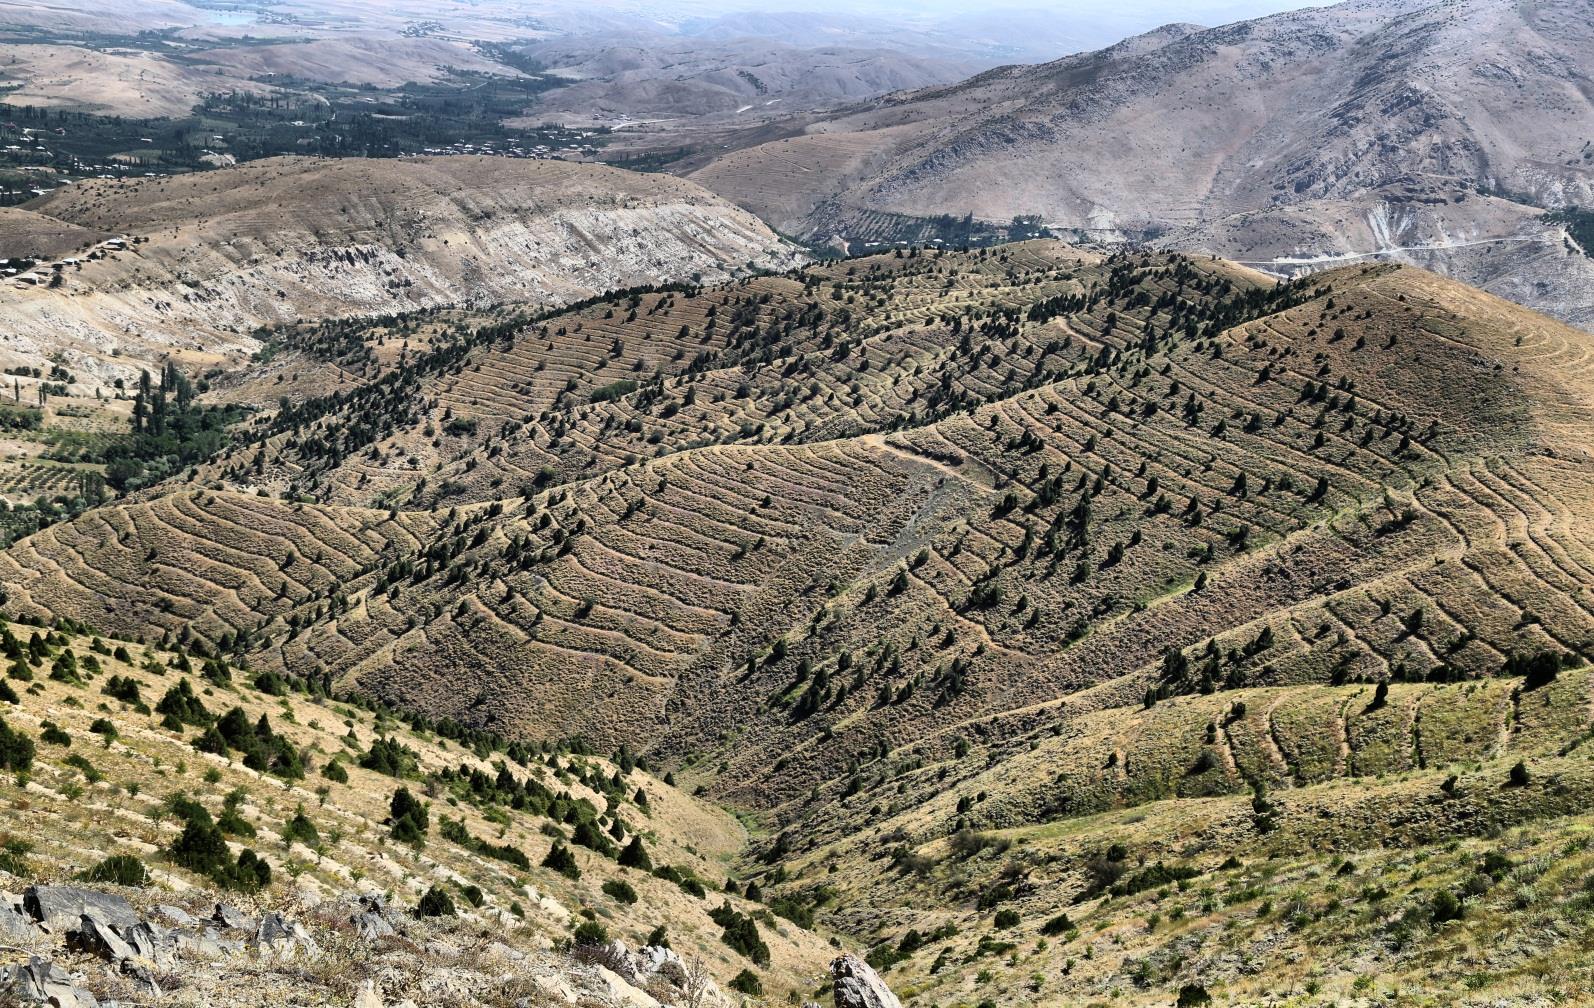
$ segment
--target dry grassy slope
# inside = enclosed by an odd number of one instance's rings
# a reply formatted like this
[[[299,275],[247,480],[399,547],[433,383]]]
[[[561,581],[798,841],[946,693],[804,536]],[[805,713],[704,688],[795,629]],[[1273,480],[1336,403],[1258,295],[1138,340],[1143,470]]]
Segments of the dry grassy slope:
[[[1039,465],[1073,465],[1062,500],[1029,520],[1019,511],[998,522],[973,501],[924,512],[898,558],[926,545],[930,554],[899,596],[859,607],[857,594],[843,595],[819,632],[799,630],[788,659],[748,691],[770,697],[792,682],[792,661],[807,658],[824,668],[844,649],[869,659],[864,692],[826,719],[852,731],[827,742],[797,724],[766,750],[746,738],[726,747],[747,801],[769,792],[755,768],[773,752],[782,752],[793,788],[828,775],[871,736],[942,752],[952,734],[993,735],[1137,701],[1154,684],[1161,651],[1216,640],[1223,654],[1214,678],[1232,686],[1425,673],[1438,665],[1489,675],[1511,649],[1586,651],[1590,640],[1588,533],[1579,520],[1591,490],[1584,451],[1590,400],[1580,364],[1588,338],[1496,300],[1408,269],[1328,277],[1335,293],[1244,328],[1268,345],[1223,339],[1224,355],[1174,351],[1168,377],[1097,379],[1096,393],[1081,395],[1086,381],[1050,386],[923,430],[895,434],[885,443],[962,453],[964,475],[985,471],[1033,486]],[[1029,524],[1039,541],[1054,514],[1065,514],[1106,465],[1114,474],[1093,501],[1090,546],[1081,554],[1019,559]],[[1299,403],[1305,380],[1335,382],[1355,380],[1358,420],[1326,414],[1323,447],[1312,448],[1318,406]],[[1214,398],[1194,430],[1164,411],[1148,421],[1132,419],[1147,399],[1167,401],[1170,380]],[[957,607],[977,581],[1000,586],[1003,602],[985,610]],[[1408,447],[1367,420],[1398,411],[1416,428]],[[884,681],[899,695],[912,682],[911,701],[864,712]],[[1015,455],[1005,445],[1026,430],[1040,432],[1041,452]],[[1275,643],[1259,655],[1245,652],[1266,626]],[[1402,621],[1421,608],[1426,619],[1420,634],[1405,633]],[[1304,501],[1319,473],[1330,481],[1322,501]],[[1130,544],[1138,531],[1144,539],[1108,568],[1114,543]],[[1162,494],[1170,496],[1169,514],[1147,517]],[[1211,580],[1203,592],[1188,590],[1200,570]],[[1264,418],[1256,434],[1243,433],[1252,412]],[[1441,434],[1426,443],[1419,432],[1436,421]],[[957,695],[953,662],[968,664]],[[1244,497],[1233,490],[1241,471],[1248,477]],[[1074,585],[1077,557],[1091,565]],[[1212,544],[1212,562],[1192,561]],[[923,743],[929,724],[943,731]],[[887,641],[898,653],[878,658]],[[1269,359],[1274,373],[1256,381]]]
[[[774,890],[819,905],[822,920],[871,943],[954,924],[891,978],[927,1004],[1060,998],[1162,1004],[1195,979],[1244,1004],[1316,989],[1352,1000],[1397,983],[1426,997],[1577,998],[1590,982],[1567,914],[1581,906],[1591,675],[1578,669],[1532,691],[1502,674],[1510,652],[1588,654],[1593,640],[1590,336],[1473,289],[1408,267],[1350,267],[1282,288],[1224,261],[1140,253],[1104,258],[1042,242],[978,252],[855,260],[707,290],[612,301],[479,347],[416,394],[441,430],[444,405],[478,428],[448,447],[529,474],[554,431],[572,443],[549,490],[495,501],[490,478],[470,477],[460,505],[407,511],[287,502],[231,490],[187,490],[99,511],[26,539],[0,560],[9,607],[239,645],[259,668],[333,672],[404,704],[538,737],[624,738],[670,759],[684,785],[759,810],[792,879]],[[720,356],[609,404],[589,402],[608,377],[589,356],[610,341],[662,358],[707,334],[709,305],[726,321],[705,344]],[[1079,936],[1037,933],[1080,892],[1112,843],[1125,844],[1127,875],[1161,860],[1199,871],[1198,879],[1076,907]],[[959,818],[1014,843],[965,858],[943,839]],[[1448,928],[1422,917],[1438,886],[1469,893],[1465,920]],[[333,500],[351,494],[350,454],[315,488]],[[277,442],[271,459],[285,471],[319,457]],[[1472,882],[1484,853],[1499,847],[1514,864]],[[1279,816],[1271,831],[1247,794],[1254,778]],[[333,437],[345,422],[333,412],[299,434]],[[1351,857],[1350,877],[1320,852],[1328,844]],[[235,458],[205,474],[240,481]],[[995,909],[1018,910],[1019,924],[996,927]],[[511,418],[541,432],[518,441]],[[1506,786],[1519,759],[1529,782]]]
[[[293,80],[395,89],[411,82],[434,83],[446,80],[453,74],[480,74],[520,78],[520,72],[483,55],[472,44],[460,40],[419,37],[398,37],[383,31],[333,33],[330,37],[295,39],[278,44],[228,45],[192,55],[193,62],[219,75],[249,81],[279,74]]]
[[[0,287],[9,363],[31,363],[60,351],[86,382],[103,381],[170,352],[198,362],[236,362],[259,345],[252,335],[256,327],[300,319],[382,313],[442,303],[523,301],[542,307],[662,279],[717,278],[748,268],[791,266],[793,252],[762,224],[689,182],[591,165],[465,156],[398,160],[271,159],[213,172],[134,182],[90,182],[40,198],[28,210],[70,224],[134,237],[131,248],[68,269],[58,289]]]
[[[538,96],[523,120],[528,126],[562,116],[572,121],[611,120],[616,113],[637,117],[733,116],[755,120],[772,112],[805,108],[959,80],[977,65],[971,61],[927,58],[892,51],[830,44],[800,49],[788,44],[746,37],[720,41],[643,38],[638,40],[603,36],[556,37],[520,50],[569,84]]]
[[[1105,258],[1052,242],[1035,242],[988,254],[947,258],[932,265],[885,257],[694,291],[616,298],[512,332],[427,375],[412,400],[426,407],[386,424],[399,411],[358,401],[297,431],[275,433],[269,416],[239,449],[203,468],[198,478],[248,490],[307,493],[328,501],[365,505],[387,500],[435,505],[496,499],[536,482],[545,467],[560,481],[581,479],[642,460],[709,443],[820,441],[879,430],[926,408],[921,399],[948,373],[958,392],[988,399],[1012,376],[994,363],[960,360],[948,330],[925,326],[952,308],[964,313],[1024,309],[1034,299],[1078,292],[1106,276]],[[360,366],[362,377],[406,354],[412,362],[474,327],[503,319],[490,317],[416,321],[366,330],[364,346],[386,359]],[[591,393],[616,381],[648,382],[656,374],[665,379],[662,393],[594,403]],[[285,366],[274,364],[244,378],[267,401],[292,390],[277,379]],[[383,433],[368,446],[354,437],[374,414],[383,415]],[[349,445],[331,457],[314,456],[305,443]],[[1215,275],[1247,276],[1246,271],[1201,264]],[[858,344],[838,357],[840,341]]]
[[[106,640],[98,655],[87,635],[66,635],[34,669],[32,684],[8,678],[21,702],[0,704],[0,720],[35,741],[38,753],[31,772],[0,779],[0,801],[8,811],[0,838],[30,843],[24,871],[0,872],[6,890],[41,881],[65,882],[110,855],[130,854],[147,862],[154,888],[136,895],[141,905],[168,902],[204,907],[218,898],[255,910],[281,909],[295,919],[320,902],[355,892],[389,892],[395,905],[409,910],[433,884],[451,893],[466,918],[458,941],[500,940],[532,952],[566,939],[585,908],[634,949],[661,923],[682,957],[701,953],[722,985],[744,967],[759,971],[773,990],[810,988],[809,978],[833,955],[824,939],[787,923],[759,928],[772,953],[772,965],[761,971],[724,944],[707,912],[725,900],[750,913],[757,905],[718,892],[747,836],[732,816],[639,770],[625,776],[625,793],[646,792],[647,808],[598,793],[581,780],[612,777],[616,765],[603,757],[534,756],[527,767],[507,761],[514,774],[591,803],[643,838],[655,865],[671,864],[708,882],[708,897],[695,898],[673,883],[570,844],[582,873],[577,881],[538,866],[552,844],[545,817],[472,802],[432,776],[442,769],[472,768],[494,776],[506,760],[357,707],[298,694],[271,696],[250,686],[251,673],[234,668],[234,685],[219,684],[180,669],[178,652]],[[111,676],[130,678],[150,708],[185,677],[214,716],[239,706],[253,723],[263,716],[308,756],[309,772],[303,780],[286,780],[245,768],[236,752],[228,759],[195,750],[198,728],[176,733],[161,726],[161,717],[101,693]],[[240,792],[239,812],[257,835],[232,837],[233,849],[252,848],[273,866],[274,884],[257,897],[228,895],[164,856],[182,824],[161,806],[171,796],[193,797],[219,816],[225,796]],[[337,962],[346,949],[328,948],[325,962],[311,961],[296,971],[268,971],[266,985],[303,985],[277,995],[293,1003],[344,1003],[373,961]],[[394,841],[386,824],[389,798],[401,783],[428,799],[432,831],[421,850]],[[419,754],[419,770],[403,782],[357,765],[377,737],[395,738]],[[534,866],[527,872],[439,836],[444,816],[462,820],[471,836],[520,849]],[[50,679],[54,656],[65,650],[98,660],[103,671],[80,686]],[[320,844],[284,840],[283,827],[301,806],[319,833]],[[601,891],[606,881],[625,880],[640,898],[629,904]],[[69,746],[39,739],[45,720],[66,731]],[[481,888],[486,904],[473,911],[460,892],[468,884]],[[345,767],[347,782],[328,780],[321,771],[335,760]],[[115,725],[113,739],[89,731],[98,718]],[[421,996],[416,989],[388,989],[390,999]],[[117,645],[130,650],[129,663],[110,656]],[[26,645],[31,627],[11,626]],[[200,968],[193,982],[214,979]]]
[[[1219,1004],[1368,1003],[1395,996],[1415,1004],[1512,1005],[1587,998],[1594,989],[1583,922],[1590,906],[1587,804],[1594,779],[1585,742],[1590,738],[1589,673],[1583,670],[1531,691],[1518,680],[1392,689],[1388,707],[1370,711],[1371,687],[1234,691],[1076,723],[1077,736],[1012,738],[957,762],[885,764],[885,780],[839,803],[817,802],[819,843],[787,862],[793,877],[779,895],[804,900],[824,889],[827,921],[891,949],[913,930],[929,939],[885,976],[909,1004],[996,1003],[1169,1004],[1183,984],[1200,983]],[[1298,785],[1276,780],[1266,799],[1276,825],[1266,829],[1251,800],[1212,778],[1234,772],[1230,763],[1307,773]],[[1188,872],[1104,896],[1113,879],[1129,882],[1159,864]],[[1461,920],[1433,919],[1434,898],[1443,889],[1461,898]],[[1211,771],[1198,762],[1205,723],[1220,725]],[[948,842],[953,824],[992,822],[970,843]],[[1270,717],[1273,743],[1254,737],[1260,707]],[[1519,759],[1527,769],[1527,783],[1511,783]],[[1228,723],[1236,703],[1245,703],[1248,717]],[[1036,804],[1015,817],[1015,799]],[[1417,706],[1416,724],[1400,723]]]
[[[349,674],[389,696],[483,722],[554,737],[579,731],[713,754],[702,775],[723,794],[759,805],[798,797],[851,761],[910,742],[944,752],[954,736],[998,735],[1140,701],[1170,645],[1191,651],[1191,671],[1171,689],[1194,690],[1204,674],[1229,687],[1496,672],[1508,650],[1586,650],[1590,636],[1587,533],[1587,337],[1486,295],[1414,270],[1378,267],[1329,273],[1258,319],[1208,338],[1183,333],[1220,299],[1215,282],[1255,283],[1225,264],[1163,257],[1083,259],[1043,244],[964,256],[869,260],[818,269],[812,303],[848,306],[879,341],[839,375],[812,363],[819,390],[806,403],[778,402],[782,379],[810,336],[778,329],[746,348],[760,365],[697,382],[743,381],[766,431],[633,464],[523,500],[465,505],[455,513],[349,511],[224,492],[188,492],[92,514],[24,541],[4,561],[12,603],[82,616],[112,628],[144,622],[213,640],[247,634],[261,662]],[[966,348],[951,333],[971,307],[1088,290],[1105,296],[1047,322],[978,318]],[[603,449],[619,427],[605,410],[575,408],[568,429]],[[966,393],[938,422],[892,431],[944,386]],[[866,427],[857,437],[802,439],[805,411]],[[1092,497],[1084,542],[1070,543],[1070,517],[1084,494]],[[326,529],[356,514],[363,532],[318,544]],[[657,426],[664,401],[629,416]],[[1209,674],[1201,650],[1211,638],[1221,657]],[[806,702],[799,699],[821,670],[829,681]],[[1271,646],[1247,650],[1267,627]]]
[[[1594,119],[1586,88],[1594,45],[1583,0],[1426,2],[1422,0],[1357,0],[1202,31],[1155,36],[1041,65],[991,71],[957,86],[896,95],[826,117],[797,120],[776,140],[761,133],[692,172],[692,177],[791,234],[856,239],[895,237],[883,215],[972,214],[1000,224],[1019,214],[1040,214],[1048,224],[1102,235],[1169,236],[1183,248],[1207,248],[1238,259],[1263,246],[1270,257],[1356,251],[1512,237],[1483,200],[1459,198],[1480,188],[1525,195],[1536,207],[1588,203],[1594,183],[1585,129],[1566,132],[1564,124]],[[1461,252],[1423,255],[1417,263],[1441,263],[1472,284],[1493,283],[1539,308],[1587,324],[1587,263],[1581,256],[1557,257],[1556,273],[1582,281],[1563,290],[1537,291],[1495,276],[1498,266]],[[1438,195],[1418,212],[1386,187],[1406,180]],[[1250,214],[1237,237],[1228,221]]]
[[[53,259],[65,257],[112,237],[111,233],[85,228],[17,207],[0,208],[0,237],[9,258]]]
[[[222,74],[215,69],[186,65],[157,54],[136,50],[109,50],[68,45],[26,44],[0,46],[0,77],[9,87],[14,104],[135,118],[177,117],[187,115],[205,94],[233,90],[265,94],[269,88],[240,74]],[[7,23],[15,23],[15,7],[7,11]],[[125,30],[126,25],[118,25],[110,31]]]

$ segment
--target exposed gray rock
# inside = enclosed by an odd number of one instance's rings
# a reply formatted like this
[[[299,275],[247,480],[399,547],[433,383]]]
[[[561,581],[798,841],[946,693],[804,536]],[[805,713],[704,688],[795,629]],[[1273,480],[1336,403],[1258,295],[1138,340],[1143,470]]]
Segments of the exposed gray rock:
[[[193,927],[199,924],[199,920],[180,908],[172,905],[161,905],[157,907],[156,912],[173,924],[185,927]]]
[[[301,923],[295,922],[290,925],[289,931],[297,947],[312,956],[320,951],[319,945],[307,929]]]
[[[678,989],[684,989],[688,982],[688,971],[685,964],[674,950],[661,946],[646,946],[636,951],[635,960],[640,978],[644,983],[649,979],[656,976]]]
[[[0,935],[12,941],[25,940],[31,937],[37,933],[32,918],[7,905],[0,905]]]
[[[831,962],[831,969],[834,986],[834,1008],[901,1008],[899,1000],[890,990],[872,967],[851,953],[840,956]]]
[[[212,958],[236,953],[242,951],[242,943],[235,940],[221,938],[216,930],[207,927],[198,933],[178,932],[174,936],[179,949]]]
[[[136,958],[137,952],[109,925],[92,913],[87,913],[81,916],[78,926],[70,932],[70,945],[118,965]]]
[[[371,912],[361,912],[351,916],[350,921],[354,926],[359,937],[366,941],[371,941],[396,934],[395,930],[385,917],[380,914]]]
[[[144,965],[128,961],[123,963],[122,972],[128,977],[147,995],[154,998],[159,998],[163,993],[151,970]]]
[[[257,928],[254,940],[257,945],[269,946],[285,943],[291,940],[287,922],[280,913],[274,911],[268,913],[263,916]]]
[[[37,921],[56,931],[76,929],[81,917],[90,912],[100,921],[112,927],[130,927],[138,922],[138,917],[129,903],[119,896],[72,887],[58,886],[33,886],[24,891],[23,901],[26,911]]]
[[[52,1005],[56,1008],[99,1008],[99,1003],[93,994],[75,985],[72,976],[49,960],[35,957],[25,964],[0,967],[0,989],[9,988],[9,994],[22,1004]]]
[[[608,968],[621,978],[634,985],[640,985],[642,979],[638,964],[623,941],[615,940],[595,951],[592,960]]]
[[[148,922],[140,922],[132,927],[118,930],[119,935],[133,951],[134,955],[140,960],[159,965],[168,965],[172,959],[175,942],[171,934]]]
[[[270,912],[262,918],[253,938],[253,945],[258,953],[272,955],[282,958],[289,958],[301,951],[312,954],[319,948],[308,932],[298,923],[289,923],[279,912]]]
[[[257,924],[249,917],[230,905],[217,903],[212,916],[214,922],[227,929],[254,932]]]

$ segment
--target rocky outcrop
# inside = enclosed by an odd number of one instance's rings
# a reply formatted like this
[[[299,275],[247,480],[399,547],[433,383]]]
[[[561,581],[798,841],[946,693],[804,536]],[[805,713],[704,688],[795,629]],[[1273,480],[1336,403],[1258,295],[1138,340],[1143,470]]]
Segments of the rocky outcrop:
[[[615,940],[603,945],[577,947],[574,951],[576,959],[592,968],[593,975],[613,999],[636,1008],[649,1008],[661,1004],[686,1004],[721,1005],[725,998],[704,970],[688,964],[672,949],[662,946],[645,946],[633,952],[623,941]]]
[[[901,1008],[900,1002],[872,967],[856,956],[849,953],[836,958],[831,964],[835,1008]]]
[[[0,895],[0,1007],[125,1008],[131,1004],[163,1003],[163,987],[178,977],[190,1004],[230,1004],[239,983],[270,983],[270,1000],[249,1003],[323,1003],[327,990],[341,990],[335,1002],[365,1008],[411,1008],[431,1002],[414,994],[421,989],[448,993],[448,1003],[479,1008],[502,1004],[576,1004],[597,1008],[729,1008],[737,1001],[721,992],[700,960],[687,961],[667,946],[647,946],[634,950],[618,941],[566,951],[550,949],[544,937],[536,947],[514,947],[514,929],[506,927],[502,940],[479,944],[480,930],[456,931],[451,921],[430,919],[393,909],[380,894],[351,894],[328,900],[306,893],[274,910],[255,907],[252,914],[229,903],[211,903],[203,912],[168,904],[134,902],[114,893],[60,886],[34,886],[22,896]],[[327,984],[327,970],[343,974],[355,962],[368,979]],[[894,999],[856,1002],[859,1008],[898,1008]],[[315,978],[316,998],[293,986],[296,979]],[[487,919],[472,914],[469,928],[480,929]],[[498,997],[504,989],[521,992],[508,1003]],[[525,991],[539,991],[543,997],[527,1001]]]
[[[61,276],[61,284],[0,282],[0,365],[39,366],[59,354],[83,386],[136,378],[138,368],[174,352],[197,351],[241,362],[261,345],[251,333],[263,326],[311,319],[387,314],[446,304],[524,303],[545,309],[605,291],[668,281],[723,278],[755,268],[786,269],[800,261],[799,252],[756,218],[688,181],[588,164],[463,156],[398,160],[275,158],[189,176],[66,187],[28,207],[40,219],[124,236],[119,244],[36,266],[38,277]]]
[[[76,984],[72,975],[48,959],[35,956],[24,964],[0,967],[0,999],[23,1005],[48,1005],[54,1008],[99,1008],[100,1002],[92,993]]]
[[[91,914],[98,920],[111,926],[130,926],[139,920],[130,903],[121,897],[86,889],[62,886],[31,886],[24,892],[23,903],[25,910],[36,921],[54,932],[76,927],[83,915]]]

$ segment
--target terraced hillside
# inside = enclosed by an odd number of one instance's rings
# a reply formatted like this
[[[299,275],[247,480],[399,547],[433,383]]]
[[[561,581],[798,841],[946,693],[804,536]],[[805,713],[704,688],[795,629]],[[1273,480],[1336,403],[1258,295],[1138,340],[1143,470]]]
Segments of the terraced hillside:
[[[240,380],[254,402],[280,384],[287,401],[243,428],[231,449],[177,481],[41,531],[0,555],[0,585],[13,612],[80,619],[122,636],[164,639],[519,737],[646,751],[690,788],[756,816],[768,837],[747,864],[782,915],[866,942],[924,1004],[1066,1000],[1166,1003],[1193,984],[1248,1004],[1287,992],[1359,999],[1398,983],[1428,996],[1565,1000],[1589,985],[1555,905],[1574,906],[1588,789],[1589,655],[1594,636],[1590,336],[1499,299],[1411,267],[1354,266],[1283,285],[1221,260],[1135,251],[1110,256],[1034,241],[975,252],[918,252],[849,260],[709,287],[628,291],[556,315],[429,313],[274,333],[284,352]],[[1465,986],[1448,965],[1496,924],[1523,941],[1477,954]],[[1384,896],[1324,896],[1329,877],[1365,876]]]
[[[754,218],[688,182],[575,163],[460,156],[394,160],[274,158],[212,172],[132,181],[93,181],[67,187],[10,212],[6,227],[28,237],[46,256],[0,287],[6,366],[35,366],[52,359],[79,372],[86,395],[172,355],[196,369],[242,364],[259,346],[254,330],[280,322],[386,313],[428,305],[517,301],[537,307],[566,304],[602,291],[665,279],[721,278],[752,267],[783,268],[795,262],[793,250]]]
[[[1145,711],[1121,708],[975,744],[956,760],[905,747],[870,765],[843,791],[827,789],[776,844],[785,881],[773,899],[801,919],[812,914],[873,944],[870,956],[909,1003],[1034,1002],[1162,1004],[1209,995],[1215,1003],[1365,1003],[1386,998],[1420,1004],[1513,1004],[1586,999],[1594,984],[1589,968],[1587,806],[1591,790],[1589,672],[1580,668],[1547,681],[1512,677],[1450,684],[1242,689],[1163,702]]]
[[[1581,458],[1553,447],[1575,445],[1585,416],[1575,332],[1417,271],[1370,267],[1276,289],[1224,264],[1161,256],[1106,259],[1039,242],[992,253],[861,260],[699,292],[632,295],[437,351],[431,365],[392,370],[320,417],[289,411],[290,426],[212,467],[234,490],[192,491],[90,515],[24,542],[8,556],[12,597],[105,623],[125,632],[162,619],[216,644],[248,639],[290,667],[310,660],[341,674],[379,668],[387,689],[448,689],[419,664],[446,646],[486,655],[547,690],[608,685],[639,727],[611,735],[644,744],[666,703],[681,704],[671,730],[691,734],[735,695],[740,713],[769,721],[771,744],[819,774],[844,746],[889,736],[895,710],[809,750],[792,742],[815,734],[767,694],[806,659],[811,672],[872,641],[876,662],[834,716],[915,682],[937,684],[902,713],[916,725],[1004,715],[1093,686],[1100,705],[1213,683],[1199,662],[1167,676],[1162,652],[1215,640],[1223,652],[1270,630],[1271,645],[1217,669],[1225,685],[1484,674],[1513,650],[1579,652],[1588,640],[1576,515],[1587,491]],[[269,463],[320,471],[288,486],[341,502],[360,488],[387,511],[346,511],[240,494]],[[606,381],[632,353],[648,354],[635,389]],[[157,589],[126,608],[115,582]],[[416,479],[412,461],[427,450],[443,463]],[[382,441],[383,407],[405,411]],[[186,561],[189,541],[206,560],[207,576]],[[702,708],[687,696],[699,688],[721,699]],[[787,654],[763,661],[778,638]]]

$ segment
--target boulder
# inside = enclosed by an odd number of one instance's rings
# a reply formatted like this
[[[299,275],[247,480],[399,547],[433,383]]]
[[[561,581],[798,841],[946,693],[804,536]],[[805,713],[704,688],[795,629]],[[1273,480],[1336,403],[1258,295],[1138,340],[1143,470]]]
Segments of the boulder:
[[[395,935],[396,931],[384,916],[378,913],[370,912],[360,912],[351,916],[350,921],[360,938],[368,942],[380,938]]]
[[[122,972],[147,996],[158,999],[163,993],[152,971],[144,965],[128,961],[123,963]]]
[[[252,942],[258,954],[274,956],[281,959],[291,958],[300,951],[313,955],[318,950],[318,946],[305,928],[296,922],[290,923],[279,912],[270,912],[263,916],[255,932]]]
[[[617,939],[594,951],[591,960],[609,969],[630,984],[640,986],[642,982],[641,973],[635,960],[624,942]]]
[[[261,918],[253,940],[258,947],[270,948],[290,943],[292,938],[287,921],[280,913],[274,911],[266,914]]]
[[[200,923],[198,919],[180,908],[172,905],[160,905],[155,909],[158,914],[174,925],[185,927],[194,927]]]
[[[174,942],[171,934],[148,922],[140,922],[132,927],[119,929],[119,935],[133,951],[138,960],[162,966],[171,964]]]
[[[115,965],[133,961],[137,956],[135,950],[109,925],[90,912],[82,915],[78,924],[69,934],[69,943],[77,949],[87,952]]]
[[[184,951],[198,954],[205,957],[214,958],[235,954],[243,951],[242,943],[235,940],[220,938],[219,933],[212,928],[207,927],[197,934],[186,932],[177,932],[174,937],[179,948]]]
[[[579,996],[576,990],[565,976],[557,974],[539,974],[532,978],[533,984],[546,995],[557,1003],[570,1004],[576,1004]]]
[[[834,989],[834,1008],[901,1008],[899,1000],[890,990],[872,967],[861,959],[849,953],[832,960],[831,967]]]
[[[320,947],[308,930],[301,923],[295,922],[289,926],[290,935],[295,943],[296,949],[304,951],[307,955],[315,955],[320,951]]]
[[[598,988],[598,992],[608,1003],[625,1008],[661,1008],[660,1003],[650,995],[636,987],[607,967],[596,964],[593,968]]]
[[[685,964],[674,950],[661,946],[646,946],[636,951],[635,960],[640,980],[645,984],[651,978],[658,977],[677,989],[684,989],[688,982],[688,971]]]
[[[25,964],[0,967],[0,989],[8,989],[11,995],[22,1004],[38,1003],[51,1005],[55,1008],[99,1008],[99,1003],[92,993],[75,985],[71,975],[47,959],[35,957]]]
[[[0,937],[10,941],[25,941],[37,934],[32,918],[8,905],[0,905]]]
[[[218,903],[215,907],[212,918],[215,923],[227,929],[252,932],[256,930],[256,924],[252,919],[235,908],[225,904]]]
[[[35,920],[54,931],[74,930],[83,916],[91,913],[100,921],[112,927],[130,927],[138,922],[138,917],[129,903],[119,896],[74,887],[41,885],[29,887],[24,893],[23,903],[26,910]]]

